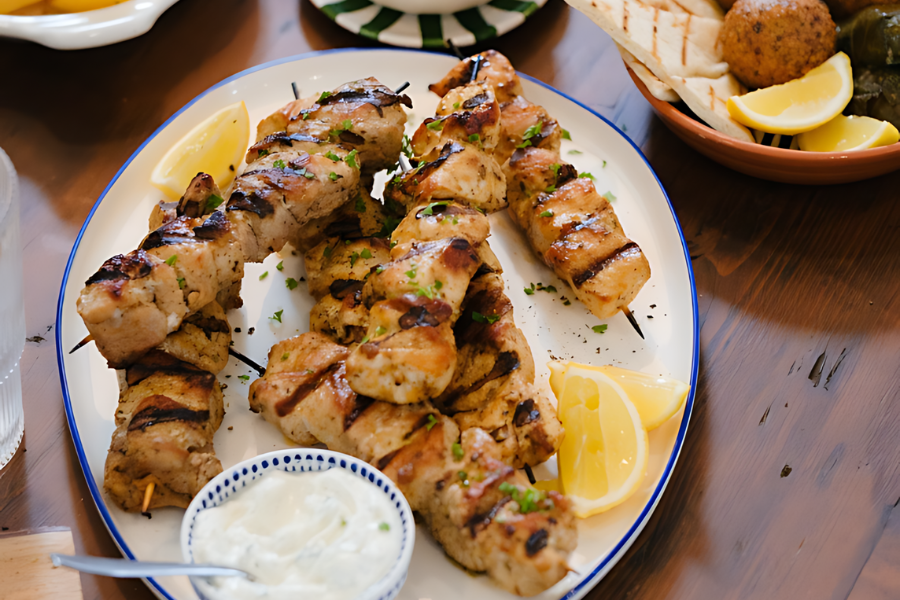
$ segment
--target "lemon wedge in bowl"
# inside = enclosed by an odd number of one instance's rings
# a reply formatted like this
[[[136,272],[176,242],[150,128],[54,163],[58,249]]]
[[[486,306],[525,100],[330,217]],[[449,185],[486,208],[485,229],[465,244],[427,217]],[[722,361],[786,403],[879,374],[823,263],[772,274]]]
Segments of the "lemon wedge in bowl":
[[[622,388],[609,377],[595,370],[571,366],[566,372],[558,404],[558,413],[566,432],[558,454],[559,481],[562,489],[572,503],[576,516],[583,518],[606,511],[624,502],[637,491],[645,477],[649,454],[649,441],[637,410]]]
[[[635,406],[641,418],[643,427],[650,432],[676,414],[682,407],[691,388],[688,384],[674,379],[654,376],[639,372],[612,366],[590,366],[577,363],[553,361],[548,364],[551,372],[550,386],[556,397],[560,397],[567,372],[570,367],[577,367],[602,373],[617,383]]]
[[[760,89],[740,96],[732,96],[727,102],[727,109],[733,118],[744,125],[768,133],[793,135],[812,130],[828,122],[841,113],[853,97],[853,83],[850,59],[845,53],[840,52],[799,78],[783,84]]]
[[[223,108],[196,126],[176,143],[156,166],[151,176],[151,183],[173,199],[180,198],[190,182],[200,171],[212,176],[220,188],[224,189],[231,183],[247,149],[250,130],[249,117],[245,104],[241,101]]]
[[[839,115],[819,128],[797,135],[797,141],[801,150],[817,152],[839,152],[859,150],[878,147],[897,143],[900,138],[900,133],[895,126],[888,122],[867,117]]]

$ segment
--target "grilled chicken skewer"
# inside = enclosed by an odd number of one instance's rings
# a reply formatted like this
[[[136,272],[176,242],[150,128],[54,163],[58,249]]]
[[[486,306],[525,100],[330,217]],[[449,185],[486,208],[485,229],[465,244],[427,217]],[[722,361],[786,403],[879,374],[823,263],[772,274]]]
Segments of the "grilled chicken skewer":
[[[559,153],[561,128],[545,110],[524,98],[520,81],[508,59],[496,51],[481,53],[477,80],[492,85],[501,106],[503,132],[497,149],[498,159],[507,159],[503,165],[512,217],[526,234],[533,249],[558,276],[568,282],[579,299],[599,318],[608,318],[621,310],[625,311],[650,276],[649,263],[638,245],[626,236],[608,200],[599,194],[590,180],[578,177],[574,167],[561,160]],[[429,88],[440,96],[444,96],[468,77],[474,65],[474,56],[462,61],[439,82]]]
[[[177,330],[185,317],[215,299],[227,310],[241,305],[239,293],[244,261],[259,261],[290,242],[302,247],[316,242],[319,230],[327,226],[330,215],[360,198],[360,169],[375,170],[387,159],[398,160],[406,116],[401,104],[409,104],[408,97],[395,94],[372,79],[342,86],[323,99],[296,113],[288,106],[260,124],[261,139],[247,154],[248,169],[236,180],[225,214],[214,209],[223,202],[221,193],[208,176],[197,176],[177,206],[164,205],[154,210],[150,226],[157,226],[136,251],[111,258],[89,279],[78,300],[78,310],[98,348],[112,367],[124,367],[161,343],[167,335]],[[329,127],[340,120],[342,132],[332,136]],[[291,130],[284,133],[273,132],[279,123]],[[350,151],[341,144],[358,145]]]
[[[356,394],[345,379],[345,363],[350,351],[313,332],[280,342],[270,350],[267,374],[250,386],[250,406],[283,431],[290,438],[301,443],[323,442],[331,449],[352,455],[378,467],[400,487],[413,509],[419,512],[447,553],[468,569],[487,572],[502,588],[519,595],[534,595],[552,586],[568,573],[567,558],[576,545],[576,526],[567,500],[556,492],[545,493],[532,489],[523,475],[500,461],[498,445],[484,432],[476,427],[461,434],[451,419],[441,415],[427,402],[403,405],[376,401]]]
[[[104,488],[114,502],[125,511],[136,512],[164,506],[187,507],[194,496],[211,479],[222,471],[221,463],[215,456],[212,437],[222,422],[224,413],[222,392],[214,374],[197,368],[161,351],[153,350],[123,372],[120,383],[122,388],[115,417],[116,427],[106,461],[104,476]],[[152,484],[149,502],[145,503],[145,490]]]

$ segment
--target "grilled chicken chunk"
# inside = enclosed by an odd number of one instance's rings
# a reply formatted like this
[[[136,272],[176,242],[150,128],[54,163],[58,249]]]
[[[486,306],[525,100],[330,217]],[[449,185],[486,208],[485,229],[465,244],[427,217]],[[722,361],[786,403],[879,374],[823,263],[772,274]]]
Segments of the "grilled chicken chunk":
[[[195,494],[212,478],[223,470],[214,453],[213,436],[220,425],[224,414],[221,389],[214,375],[191,366],[161,352],[153,351],[126,370],[115,419],[116,425],[105,467],[104,488],[114,502],[124,510],[134,512],[141,510],[145,489],[151,482],[156,485],[148,508],[171,506],[186,508]]]
[[[574,167],[559,163],[559,155],[544,149],[525,148],[516,151],[505,166],[507,178],[519,181],[521,185],[511,187],[509,197],[512,216],[526,234],[534,250],[555,273],[570,284],[578,298],[599,318],[608,318],[630,303],[650,276],[650,266],[640,247],[626,236],[609,201],[597,192],[591,180],[577,177]]]
[[[314,219],[325,217],[359,195],[359,170],[341,159],[335,160],[324,154],[313,154],[290,147],[279,146],[279,151],[261,155],[252,149],[248,156],[254,153],[258,156],[236,180],[227,207],[230,219],[235,225],[244,253],[244,258],[249,262],[261,262],[270,253],[280,251],[288,242],[297,247],[302,227]]]
[[[167,335],[177,330],[188,310],[175,268],[163,260],[143,250],[137,250],[125,255],[117,255],[106,261],[97,272],[87,280],[77,302],[77,309],[100,352],[113,369],[126,366],[151,349],[164,342]]]
[[[500,107],[490,86],[484,83],[474,83],[454,90],[441,100],[434,118],[426,118],[413,135],[411,139],[411,147],[416,160],[428,162],[435,160],[439,157],[441,150],[447,143],[456,142],[463,144],[470,144],[491,154],[498,143],[500,132]]]
[[[407,215],[394,232],[392,239],[392,260],[370,275],[362,291],[362,300],[369,309],[367,340],[355,349],[347,361],[347,380],[356,392],[379,400],[402,404],[418,402],[439,395],[451,381],[456,353],[452,327],[459,315],[460,307],[470,280],[481,264],[477,247],[490,232],[486,217],[478,212],[450,203],[417,207]],[[433,213],[438,207],[455,213],[458,224],[453,226],[450,214]],[[460,237],[454,236],[457,231],[466,233]],[[447,221],[447,226],[436,224]]]
[[[476,59],[479,63],[476,81],[484,81],[493,87],[498,101],[502,104],[513,100],[523,94],[521,83],[515,70],[507,58],[502,54],[494,50],[489,50],[480,54],[469,57],[463,60],[456,66],[439,82],[429,86],[429,90],[441,97],[445,96],[452,90],[470,83]]]
[[[189,315],[183,320],[180,328],[167,336],[164,341],[157,349],[179,360],[216,375],[226,366],[229,358],[228,352],[232,339],[231,330],[224,311],[218,303],[214,301],[198,311]]]
[[[450,556],[471,570],[485,571],[504,589],[522,595],[533,595],[552,586],[569,572],[565,561],[576,544],[576,528],[568,501],[560,494],[534,491],[523,476],[500,460],[496,442],[478,428],[465,431],[460,442],[457,426],[426,402],[398,406],[357,395],[347,383],[344,373],[348,350],[313,332],[280,342],[270,350],[267,374],[250,386],[250,405],[292,439],[301,443],[322,442],[331,449],[353,455],[378,467],[400,487],[413,509],[419,512]]]
[[[361,168],[365,173],[372,174],[396,164],[400,153],[406,116],[403,105],[412,108],[411,100],[405,94],[396,94],[372,77],[345,84],[329,92],[324,92],[318,96],[301,99],[287,105],[261,122],[258,127],[257,139],[261,140],[267,136],[279,132],[306,134],[319,140],[338,142],[350,149],[358,150]]]

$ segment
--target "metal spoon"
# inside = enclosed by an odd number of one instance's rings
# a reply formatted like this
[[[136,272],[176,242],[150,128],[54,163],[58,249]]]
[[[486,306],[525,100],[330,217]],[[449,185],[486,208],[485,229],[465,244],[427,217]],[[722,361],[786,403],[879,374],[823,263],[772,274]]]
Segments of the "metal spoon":
[[[237,569],[212,565],[180,563],[151,562],[90,556],[78,556],[52,553],[50,556],[55,567],[64,566],[86,573],[117,578],[137,578],[181,575],[204,576],[232,576],[246,578],[252,580],[252,576],[247,572]]]

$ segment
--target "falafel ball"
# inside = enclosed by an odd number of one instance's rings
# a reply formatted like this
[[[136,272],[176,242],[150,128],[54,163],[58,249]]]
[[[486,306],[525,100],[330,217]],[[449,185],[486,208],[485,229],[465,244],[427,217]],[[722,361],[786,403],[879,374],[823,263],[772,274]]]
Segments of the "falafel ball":
[[[820,0],[737,0],[726,15],[719,39],[723,49],[723,56],[735,76],[749,88],[761,88],[784,83],[802,76],[831,57],[835,53],[836,27],[826,4]]]

